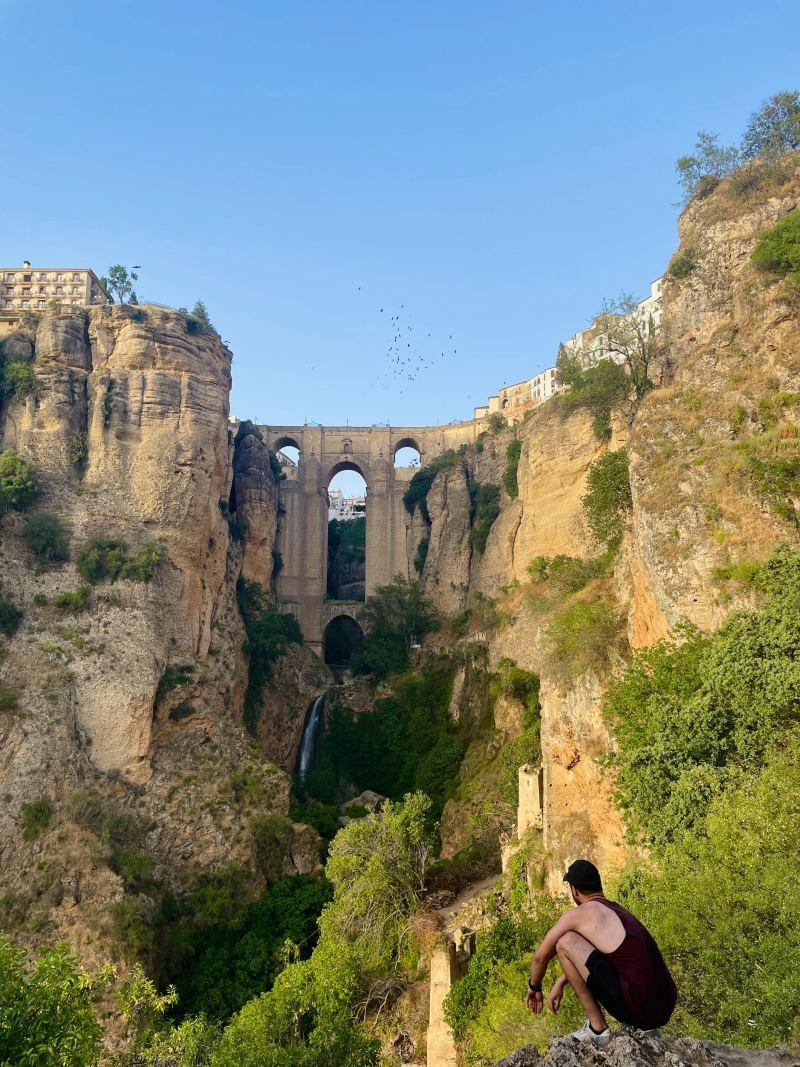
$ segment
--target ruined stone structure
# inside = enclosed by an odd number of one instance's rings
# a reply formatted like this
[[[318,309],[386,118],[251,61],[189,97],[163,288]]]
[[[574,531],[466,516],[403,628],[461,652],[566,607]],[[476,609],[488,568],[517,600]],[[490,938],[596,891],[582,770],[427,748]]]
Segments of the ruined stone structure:
[[[283,564],[274,585],[285,609],[296,614],[307,642],[317,651],[322,649],[326,627],[340,615],[356,618],[362,602],[326,601],[328,500],[327,493],[329,482],[339,471],[350,470],[360,473],[367,484],[366,530],[366,596],[398,574],[409,576],[415,547],[409,543],[411,520],[403,504],[403,495],[415,469],[394,467],[394,456],[400,448],[413,447],[419,451],[421,466],[446,449],[476,438],[479,428],[472,422],[450,426],[433,427],[261,426],[264,441],[274,452],[289,445],[298,449],[300,456],[297,467],[284,467],[285,478],[279,486],[279,519],[276,546]]]

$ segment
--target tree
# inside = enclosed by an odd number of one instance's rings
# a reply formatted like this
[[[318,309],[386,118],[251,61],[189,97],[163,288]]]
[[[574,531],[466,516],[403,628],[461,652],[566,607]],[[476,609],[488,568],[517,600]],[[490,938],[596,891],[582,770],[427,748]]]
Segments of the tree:
[[[694,154],[680,157],[675,164],[679,182],[683,190],[685,204],[695,198],[701,198],[709,194],[716,186],[722,178],[729,174],[739,161],[739,154],[737,148],[719,146],[717,134],[700,131],[697,135]]]
[[[762,104],[761,108],[752,114],[742,140],[742,159],[747,160],[759,158],[772,163],[785,153],[800,149],[800,93],[785,91],[776,94]]]
[[[15,945],[5,934],[0,933],[0,1061],[4,1064],[28,1064],[38,1067],[60,1067],[63,1063],[76,1067],[89,1067],[97,1062],[103,1031],[95,1016],[92,1004],[94,993],[106,984],[111,972],[107,969],[94,976],[79,969],[77,957],[64,943],[40,952],[35,964],[28,964],[24,949]]]
[[[624,293],[615,300],[606,302],[596,324],[602,338],[604,352],[613,362],[625,367],[633,392],[633,401],[628,412],[628,422],[632,420],[639,403],[653,386],[648,375],[657,357],[663,349],[652,316],[644,318],[638,310],[638,305],[631,293]]]
[[[130,273],[121,263],[109,267],[108,276],[101,280],[109,292],[116,295],[119,303],[139,303],[133,287],[133,282],[138,280],[138,274],[131,269]]]
[[[9,511],[23,511],[32,505],[42,493],[33,467],[17,455],[12,448],[0,452],[0,516]]]
[[[26,521],[25,538],[28,546],[37,558],[44,563],[68,560],[69,556],[68,543],[59,519],[55,515],[44,513],[38,513],[28,517]]]
[[[412,636],[420,637],[436,628],[437,622],[435,611],[423,594],[419,582],[398,574],[388,585],[377,588],[375,594],[368,599],[360,617],[366,630],[362,650],[352,662],[356,673],[372,673],[380,677],[403,669],[408,665]]]
[[[206,306],[202,300],[197,299],[190,313],[191,318],[195,319],[202,327],[213,329]]]

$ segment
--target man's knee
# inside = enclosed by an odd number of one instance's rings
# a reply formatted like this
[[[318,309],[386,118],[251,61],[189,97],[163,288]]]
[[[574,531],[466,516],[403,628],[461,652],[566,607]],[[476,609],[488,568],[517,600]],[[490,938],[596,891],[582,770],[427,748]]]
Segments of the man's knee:
[[[567,931],[559,937],[556,947],[556,952],[560,958],[565,955],[571,958],[571,954],[580,943],[580,937],[574,931]]]

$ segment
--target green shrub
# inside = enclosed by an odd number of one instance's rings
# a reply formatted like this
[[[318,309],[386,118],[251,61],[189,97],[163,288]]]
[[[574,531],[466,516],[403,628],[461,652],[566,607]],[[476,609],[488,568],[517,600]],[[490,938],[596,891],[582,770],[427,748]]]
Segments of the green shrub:
[[[29,841],[35,840],[39,834],[48,828],[53,818],[54,812],[51,802],[45,795],[36,800],[22,804],[20,812],[20,823],[24,840]]]
[[[623,448],[606,454],[591,464],[587,477],[587,491],[582,500],[582,505],[587,517],[588,524],[595,539],[599,544],[605,544],[609,551],[615,552],[623,535],[632,498],[629,476],[627,451]]]
[[[256,865],[267,883],[275,881],[280,875],[287,844],[291,831],[291,822],[281,815],[271,813],[255,815],[250,821],[249,827],[252,839]]]
[[[114,395],[115,383],[112,378],[107,382],[106,391],[103,397],[103,422],[104,428],[108,428],[110,424],[114,409]]]
[[[561,417],[565,419],[576,410],[585,409],[592,416],[594,433],[601,441],[611,436],[611,412],[625,401],[630,394],[631,382],[623,367],[608,358],[601,359],[592,367],[584,368],[578,359],[569,355],[562,347],[558,356],[557,363],[560,381],[571,388],[560,397]]]
[[[17,631],[21,623],[23,616],[23,612],[10,600],[2,593],[2,587],[0,587],[0,633],[4,634],[8,637],[12,637]]]
[[[289,812],[289,816],[292,821],[304,823],[313,827],[325,842],[331,841],[340,828],[338,807],[331,804],[325,804],[318,801],[293,799]]]
[[[741,441],[735,448],[744,456],[748,472],[757,490],[769,500],[775,512],[787,522],[795,525],[800,523],[800,516],[793,502],[800,492],[800,454],[783,456],[771,454],[769,447],[763,448],[758,439]]]
[[[165,667],[157,687],[155,697],[155,705],[158,706],[173,689],[186,686],[192,681],[194,668],[191,664],[179,665],[170,664]]]
[[[545,635],[552,670],[563,678],[575,678],[590,669],[599,672],[606,666],[617,642],[621,626],[621,621],[613,605],[604,599],[577,600],[569,604],[554,616],[548,626]]]
[[[469,485],[472,507],[472,517],[471,542],[476,551],[480,554],[484,553],[491,528],[495,520],[500,515],[500,487],[492,483],[480,484],[471,480]]]
[[[155,541],[147,543],[132,558],[128,556],[125,543],[120,540],[114,539],[97,538],[90,542],[79,555],[76,562],[77,569],[82,578],[90,584],[97,584],[106,579],[113,583],[121,577],[138,581],[149,581],[153,576],[157,567],[166,557],[163,547]]]
[[[156,569],[166,558],[165,550],[158,542],[152,541],[141,547],[134,557],[127,559],[122,568],[122,578],[138,581],[148,581],[152,579]]]
[[[75,1067],[93,1067],[98,1061],[103,1030],[96,1018],[93,999],[101,983],[79,969],[78,957],[64,944],[40,951],[34,963],[23,948],[15,946],[5,934],[0,931],[0,1044],[4,1064],[47,1066],[65,1064]]]
[[[269,450],[268,456],[271,470],[276,482],[286,480],[286,475],[282,467],[277,455],[274,451]]]
[[[493,436],[497,436],[503,432],[507,427],[507,421],[504,415],[499,412],[494,412],[487,417],[488,432]]]
[[[555,557],[536,556],[528,566],[528,572],[535,581],[548,580],[563,596],[577,592],[594,579],[608,577],[611,569],[612,560],[607,553],[590,559],[571,557],[562,554]]]
[[[403,502],[407,511],[412,515],[418,504],[426,521],[429,520],[426,504],[428,493],[435,477],[442,471],[451,469],[463,463],[462,457],[453,450],[447,450],[438,456],[434,457],[432,461],[414,474],[403,496]]]
[[[751,255],[752,262],[759,268],[766,270],[800,275],[800,209],[796,209],[761,234]]]
[[[58,594],[53,598],[53,605],[61,614],[76,614],[85,610],[88,606],[91,590],[90,586],[85,584],[81,584],[73,591],[65,591]]]
[[[173,721],[180,721],[191,716],[196,713],[196,709],[192,703],[187,700],[183,700],[169,711],[169,719]]]
[[[98,538],[89,543],[78,556],[76,563],[77,570],[83,579],[90,584],[96,584],[106,579],[114,582],[119,578],[128,559],[124,543],[119,540]]]
[[[19,698],[16,691],[7,687],[0,687],[0,713],[5,712],[13,712],[19,709]]]
[[[515,438],[508,445],[506,455],[507,460],[505,469],[502,478],[503,485],[510,498],[514,499],[518,497],[519,492],[518,483],[518,467],[521,454],[522,443],[519,439]]]
[[[23,511],[30,507],[41,495],[41,489],[34,468],[18,456],[12,448],[0,452],[0,515],[10,511]]]
[[[420,576],[423,572],[427,557],[430,544],[430,537],[427,536],[420,539],[413,561],[415,570]]]
[[[70,435],[69,450],[70,461],[73,467],[79,472],[83,472],[88,461],[88,439],[86,433],[74,432]]]
[[[28,547],[41,562],[54,562],[67,560],[69,556],[67,540],[60,522],[56,516],[45,513],[37,513],[26,518],[25,536]]]
[[[694,252],[687,248],[675,255],[669,264],[668,271],[669,276],[674,279],[683,279],[689,276],[693,272],[697,265]]]
[[[4,364],[0,363],[0,391],[5,397],[19,399],[23,399],[30,396],[37,397],[40,393],[40,386],[32,366],[23,359],[12,359]]]
[[[36,593],[33,597],[33,604],[36,606],[42,607],[47,605],[49,601],[46,595],[42,593]]]
[[[247,638],[244,650],[249,654],[248,685],[245,697],[244,712],[245,723],[249,730],[254,730],[263,701],[262,691],[272,672],[272,665],[291,643],[303,644],[303,636],[294,614],[280,613],[259,584],[240,577],[237,583],[237,600],[244,624]]]
[[[110,865],[122,878],[128,890],[139,891],[148,883],[153,873],[155,864],[153,858],[145,853],[135,848],[119,847],[113,854]]]

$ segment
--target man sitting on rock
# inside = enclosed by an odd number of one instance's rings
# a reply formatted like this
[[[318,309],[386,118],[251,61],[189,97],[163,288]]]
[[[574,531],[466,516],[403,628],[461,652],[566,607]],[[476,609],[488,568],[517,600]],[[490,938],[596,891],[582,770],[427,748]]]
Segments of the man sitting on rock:
[[[564,914],[549,931],[532,958],[526,1004],[533,1013],[542,1013],[544,1004],[541,981],[551,960],[557,954],[564,974],[555,982],[547,999],[552,1013],[558,1012],[566,984],[573,988],[587,1016],[583,1027],[571,1035],[581,1041],[591,1041],[603,1047],[612,1037],[602,1009],[624,1024],[648,1031],[656,1030],[669,1020],[677,999],[676,987],[655,941],[641,922],[620,905],[605,898],[598,869],[589,861],[580,858],[572,863],[564,877],[577,908]]]

